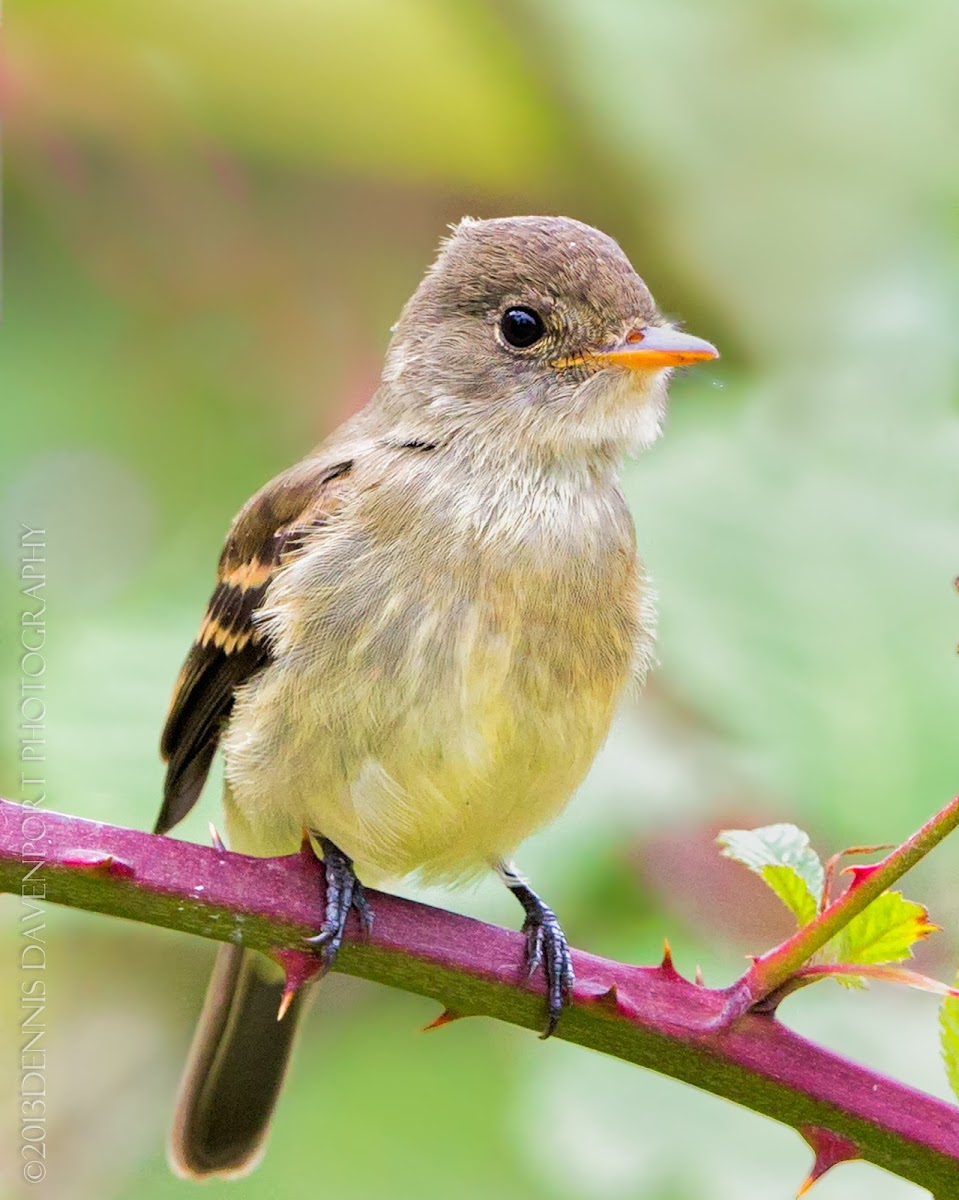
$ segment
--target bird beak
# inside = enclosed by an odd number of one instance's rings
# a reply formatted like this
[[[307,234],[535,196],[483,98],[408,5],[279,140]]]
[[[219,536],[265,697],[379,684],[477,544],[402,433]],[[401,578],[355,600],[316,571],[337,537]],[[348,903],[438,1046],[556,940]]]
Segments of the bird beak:
[[[601,365],[610,364],[637,370],[658,370],[664,368],[692,365],[719,357],[719,352],[711,343],[667,325],[659,326],[650,325],[631,331],[622,342],[608,350],[591,353],[584,357]]]

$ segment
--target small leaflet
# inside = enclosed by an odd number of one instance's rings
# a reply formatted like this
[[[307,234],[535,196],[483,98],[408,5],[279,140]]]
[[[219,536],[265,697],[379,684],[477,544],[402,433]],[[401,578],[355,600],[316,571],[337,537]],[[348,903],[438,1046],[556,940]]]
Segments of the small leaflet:
[[[824,886],[824,870],[818,855],[811,847],[808,835],[793,824],[783,823],[747,830],[723,830],[717,839],[725,856],[741,863],[760,876],[795,916],[800,927],[810,922],[817,913]]]

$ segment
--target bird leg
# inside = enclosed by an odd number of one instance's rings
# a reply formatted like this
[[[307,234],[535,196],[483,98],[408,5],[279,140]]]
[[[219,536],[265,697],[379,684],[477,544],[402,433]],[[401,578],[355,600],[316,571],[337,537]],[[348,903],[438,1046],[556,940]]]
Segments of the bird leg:
[[[303,940],[321,949],[327,971],[331,968],[343,941],[347,920],[351,910],[356,912],[364,934],[369,935],[372,927],[373,917],[362,886],[355,873],[352,860],[329,839],[316,835],[322,849],[326,881],[325,918],[319,933]]]
[[[565,935],[554,913],[533,890],[512,864],[501,862],[496,865],[497,872],[522,905],[526,915],[522,930],[526,937],[526,962],[529,978],[541,967],[547,984],[547,1021],[541,1037],[547,1038],[554,1032],[563,1009],[570,1002],[574,981],[574,975],[570,951]]]

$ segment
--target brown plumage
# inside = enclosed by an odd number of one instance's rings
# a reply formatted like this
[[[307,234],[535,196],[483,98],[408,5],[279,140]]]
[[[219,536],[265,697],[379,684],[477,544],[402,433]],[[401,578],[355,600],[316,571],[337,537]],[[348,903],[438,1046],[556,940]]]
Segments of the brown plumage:
[[[244,506],[233,523],[218,564],[217,582],[199,631],[177,681],[161,737],[161,754],[168,767],[165,779],[163,802],[154,830],[164,834],[187,815],[200,794],[219,741],[220,732],[231,711],[236,690],[269,661],[269,648],[253,620],[284,557],[295,551],[305,534],[321,525],[336,509],[343,490],[335,485],[350,471],[350,461],[331,466],[309,462],[297,465],[262,489]]]
[[[318,938],[329,966],[351,907],[367,916],[361,883],[415,873],[450,880],[495,868],[525,908],[529,967],[545,971],[550,1033],[573,988],[568,947],[555,916],[508,863],[517,843],[559,812],[592,763],[629,679],[642,679],[652,651],[653,607],[617,472],[623,454],[650,444],[661,432],[669,368],[715,357],[714,348],[669,326],[619,247],[595,229],[561,218],[518,218],[459,224],[401,315],[388,350],[380,388],[367,406],[303,462],[267,485],[243,508],[230,531],[207,614],[179,679],[161,743],[168,770],[158,830],[170,829],[195,803],[218,743],[224,751],[226,826],[233,848],[258,855],[293,852],[305,827],[315,834],[328,868],[326,920]],[[228,947],[222,954],[182,1091],[170,1156],[177,1170],[188,1175],[243,1173],[258,1155],[291,1042],[290,1015],[280,1027],[257,1018],[277,996],[276,986]],[[251,1038],[262,1066],[249,1071]]]

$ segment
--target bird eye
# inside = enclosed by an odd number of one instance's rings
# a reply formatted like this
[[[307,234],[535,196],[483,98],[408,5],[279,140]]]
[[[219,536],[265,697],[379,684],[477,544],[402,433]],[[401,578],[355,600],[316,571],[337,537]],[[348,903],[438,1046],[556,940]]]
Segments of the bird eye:
[[[516,348],[526,348],[533,345],[542,338],[545,332],[543,321],[537,312],[527,307],[514,307],[507,310],[503,315],[500,322],[500,329],[503,337],[507,344]]]

